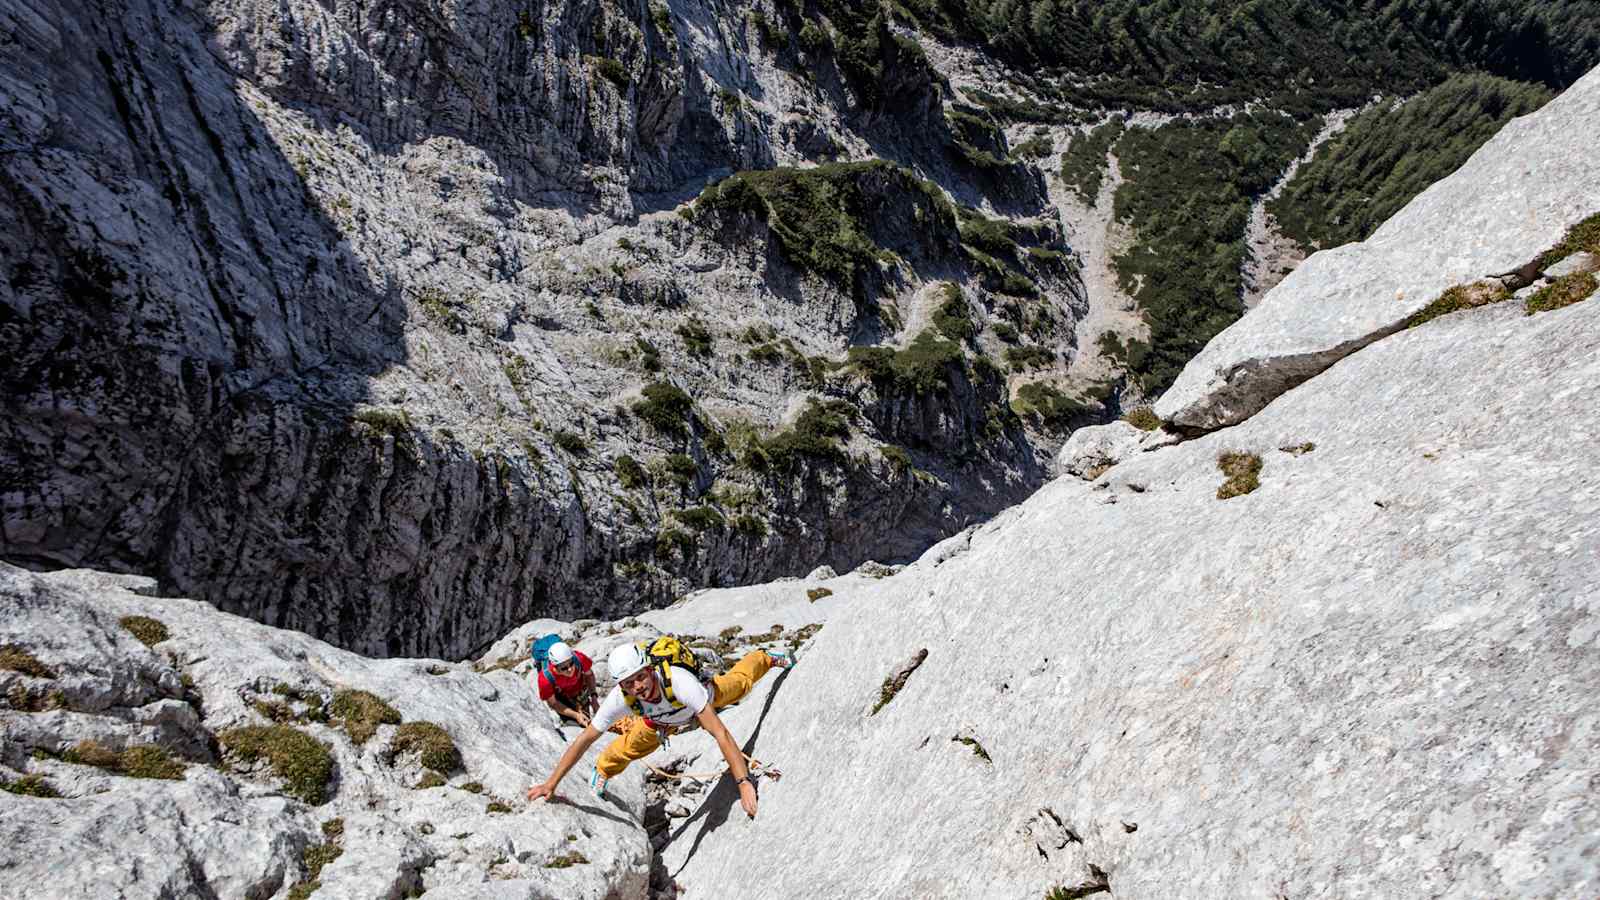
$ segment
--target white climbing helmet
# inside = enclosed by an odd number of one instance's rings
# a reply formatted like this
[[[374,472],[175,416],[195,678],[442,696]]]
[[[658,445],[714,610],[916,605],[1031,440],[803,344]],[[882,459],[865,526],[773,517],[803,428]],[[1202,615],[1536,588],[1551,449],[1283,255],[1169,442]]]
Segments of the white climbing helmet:
[[[614,648],[608,655],[608,668],[612,678],[619,682],[636,673],[648,667],[648,660],[640,649],[632,643],[627,643]]]
[[[552,665],[563,666],[572,661],[575,655],[573,650],[566,642],[557,642],[551,646],[548,652],[548,660]]]

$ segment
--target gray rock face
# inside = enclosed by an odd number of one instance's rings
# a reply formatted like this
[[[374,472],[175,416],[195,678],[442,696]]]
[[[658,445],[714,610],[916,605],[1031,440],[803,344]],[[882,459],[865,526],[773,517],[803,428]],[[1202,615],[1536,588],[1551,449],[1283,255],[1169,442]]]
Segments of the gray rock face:
[[[1600,615],[1594,585],[1600,582],[1600,460],[1591,437],[1600,432],[1600,305],[1592,301],[1530,317],[1509,303],[1447,317],[1374,343],[1293,390],[1241,425],[1125,460],[1095,483],[1059,478],[1009,515],[887,580],[856,589],[787,680],[749,752],[785,768],[783,781],[763,786],[760,818],[663,851],[685,898],[752,896],[1040,897],[1049,889],[1106,883],[1116,898],[1287,896],[1574,897],[1600,884]],[[1219,453],[1256,452],[1264,463],[1255,492],[1219,501]],[[928,655],[888,703],[868,714],[904,659],[925,647]]]
[[[1124,421],[1117,421],[1101,426],[1092,426],[1079,429],[1072,434],[1057,454],[1056,465],[1059,471],[1092,481],[1106,470],[1138,451],[1140,444],[1147,438],[1147,433]]]
[[[1455,173],[1426,190],[1363,242],[1313,254],[1238,322],[1215,337],[1153,407],[1159,416],[1184,430],[1207,431],[1240,422],[1286,391],[1362,347],[1389,334],[1451,286],[1513,272],[1525,284],[1538,272],[1520,272],[1560,239],[1569,226],[1600,210],[1600,150],[1587,136],[1600,117],[1600,72],[1595,70],[1537,112],[1511,122]]]
[[[441,896],[644,898],[652,854],[638,822],[645,800],[638,780],[619,780],[603,805],[569,784],[562,802],[530,806],[521,798],[534,773],[547,773],[566,745],[520,677],[507,671],[474,672],[434,660],[365,659],[308,637],[259,625],[194,601],[140,597],[98,573],[79,571],[40,576],[0,564],[0,644],[22,648],[54,672],[50,679],[0,669],[0,688],[10,708],[0,711],[0,779],[12,784],[26,775],[42,776],[60,798],[0,794],[0,867],[7,871],[5,895],[19,900],[79,895],[148,898],[181,896],[284,897],[292,885],[309,880],[307,850],[332,846],[342,851],[320,871],[316,896],[366,900],[422,892]],[[433,722],[449,733],[463,760],[441,787],[416,788],[425,771],[416,752],[396,749],[400,725],[383,724],[362,744],[299,698],[314,696],[319,709],[341,689],[368,690],[391,704],[407,723]],[[334,764],[325,803],[304,803],[264,766],[252,766],[226,749],[228,728],[286,723],[325,746]],[[186,764],[179,780],[134,778],[54,758],[89,739],[112,750],[153,744]],[[148,648],[117,622],[130,614],[158,619],[171,635]],[[59,708],[35,712],[17,701],[20,692],[61,692]],[[574,852],[584,860],[562,868],[545,865]]]
[[[960,282],[981,326],[1004,301],[970,271],[945,233],[911,224],[928,196],[869,184],[881,237],[899,262],[876,265],[869,299],[796,268],[761,221],[690,222],[672,210],[733,169],[888,154],[954,186],[972,174],[950,159],[934,75],[907,50],[888,63],[879,105],[861,104],[834,63],[764,46],[743,11],[686,0],[629,11],[580,3],[520,4],[492,0],[443,11],[336,2],[35,1],[0,7],[0,196],[0,397],[0,555],[45,566],[86,565],[159,575],[165,589],[370,653],[463,656],[534,616],[606,617],[660,603],[696,585],[742,583],[876,558],[902,558],[1028,494],[1042,479],[1050,443],[1007,416],[1003,382],[961,369],[946,396],[886,390],[842,366],[851,344],[908,345],[941,281]],[[814,394],[852,404],[847,464],[802,463],[787,473],[756,473],[716,443],[733,434],[765,436],[792,424]],[[643,384],[661,378],[690,393],[699,424],[682,436],[655,431],[630,412]],[[1055,323],[1044,339],[1069,341],[1082,287],[1062,265],[1036,273]],[[1043,186],[1015,166],[984,179],[1010,213],[1042,210]],[[713,504],[739,525],[694,532],[675,513]],[[645,485],[624,486],[614,466],[626,454],[646,466]],[[763,328],[763,362],[739,336]],[[890,465],[888,444],[907,446],[911,466]],[[709,353],[685,335],[689,323],[705,325]],[[1059,228],[1036,227],[1041,242],[1060,244]],[[967,436],[993,422],[980,453]]]

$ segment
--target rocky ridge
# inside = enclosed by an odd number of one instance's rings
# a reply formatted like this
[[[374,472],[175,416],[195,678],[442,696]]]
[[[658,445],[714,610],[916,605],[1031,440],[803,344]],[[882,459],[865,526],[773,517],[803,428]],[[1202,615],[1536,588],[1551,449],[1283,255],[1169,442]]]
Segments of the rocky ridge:
[[[837,7],[825,42],[806,46],[773,36],[802,30],[800,8],[755,13],[685,1],[634,7],[574,3],[368,10],[362,3],[10,3],[3,80],[5,279],[0,279],[0,346],[8,359],[0,553],[40,566],[91,565],[158,575],[166,589],[371,653],[464,655],[532,615],[608,615],[666,602],[694,585],[742,583],[875,557],[903,557],[1023,496],[1039,483],[1058,436],[1033,429],[1013,412],[994,325],[1010,317],[1038,358],[1070,345],[1083,294],[1035,173],[1005,160],[1004,137],[980,116],[959,117],[914,41]],[[841,165],[791,173],[754,204],[692,204],[705,186],[733,172],[834,161]],[[785,242],[785,234],[827,226],[844,235],[825,259]],[[838,401],[809,419],[810,400]]]

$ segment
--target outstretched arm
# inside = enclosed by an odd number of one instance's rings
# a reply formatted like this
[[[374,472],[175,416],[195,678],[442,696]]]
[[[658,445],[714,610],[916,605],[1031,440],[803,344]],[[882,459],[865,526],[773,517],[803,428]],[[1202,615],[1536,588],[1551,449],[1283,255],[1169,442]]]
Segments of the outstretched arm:
[[[582,732],[571,742],[559,761],[554,771],[546,781],[530,788],[527,792],[527,798],[531,801],[543,796],[553,796],[555,790],[561,781],[593,743],[601,736],[592,724],[585,726]]]
[[[754,818],[757,812],[757,793],[745,763],[743,754],[711,704],[707,704],[696,717],[700,725],[715,739],[727,762],[730,774],[734,779],[739,792],[741,805],[747,816]]]

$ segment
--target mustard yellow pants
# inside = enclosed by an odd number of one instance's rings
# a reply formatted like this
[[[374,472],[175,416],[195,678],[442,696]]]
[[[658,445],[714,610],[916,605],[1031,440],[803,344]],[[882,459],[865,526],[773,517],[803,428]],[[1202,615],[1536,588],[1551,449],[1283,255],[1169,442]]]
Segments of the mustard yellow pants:
[[[631,716],[619,721],[620,733],[602,752],[595,766],[602,775],[609,778],[619,775],[631,762],[645,757],[660,746],[659,736],[642,717]],[[713,678],[712,708],[719,710],[744,698],[754,686],[771,669],[771,659],[764,650],[756,650],[747,654],[728,671]]]

